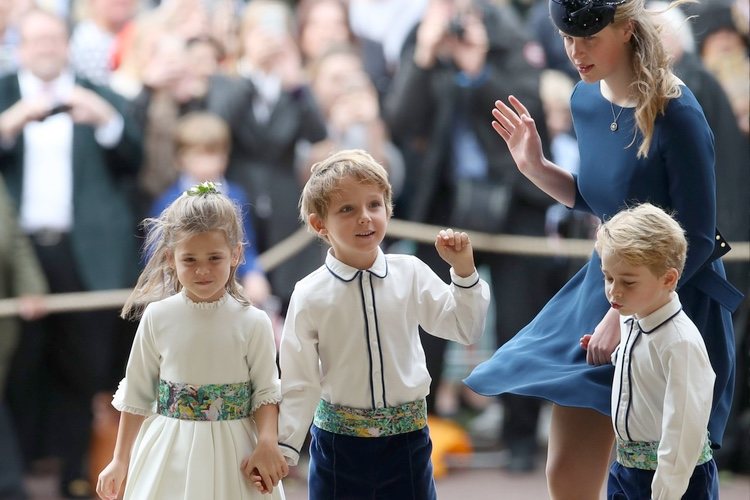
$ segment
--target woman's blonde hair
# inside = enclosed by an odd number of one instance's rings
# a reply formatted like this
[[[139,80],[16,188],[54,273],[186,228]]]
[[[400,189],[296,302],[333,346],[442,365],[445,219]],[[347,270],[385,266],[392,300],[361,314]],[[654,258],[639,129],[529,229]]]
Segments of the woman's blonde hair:
[[[342,179],[349,177],[353,178],[362,183],[375,185],[382,190],[387,216],[391,216],[393,209],[392,190],[386,169],[364,150],[351,149],[337,152],[312,166],[310,177],[304,187],[299,203],[301,221],[310,229],[308,217],[312,213],[324,220],[327,216],[329,206],[332,198],[340,189],[339,185]]]
[[[229,247],[233,249],[245,244],[243,226],[239,208],[227,197],[214,189],[207,192],[197,192],[195,187],[184,193],[165,209],[158,217],[145,219],[142,224],[147,233],[144,248],[147,261],[134,289],[128,298],[121,312],[121,316],[126,319],[138,319],[148,303],[165,298],[181,291],[182,287],[170,262],[176,245],[185,239],[195,235],[211,231],[220,231],[224,233]],[[227,293],[245,305],[249,305],[236,278],[237,266],[233,266],[226,286]],[[242,263],[243,252],[239,251],[240,259],[238,265]]]
[[[638,148],[637,157],[642,158],[647,156],[653,137],[655,121],[658,115],[663,114],[670,99],[678,98],[681,94],[679,81],[672,72],[672,61],[662,42],[659,24],[653,17],[662,11],[650,11],[645,8],[645,0],[628,0],[617,6],[613,23],[618,26],[628,23],[632,23],[632,34],[630,42],[632,53],[632,68],[634,79],[631,85],[631,92],[636,101],[635,114],[636,124],[643,138]],[[695,0],[677,0],[670,3],[668,9],[686,3],[693,3]]]
[[[601,224],[597,231],[595,246],[597,252],[601,255],[605,252],[617,255],[632,265],[648,267],[655,276],[661,276],[672,267],[681,275],[685,262],[688,243],[683,229],[675,219],[663,210],[648,202],[623,210]]]

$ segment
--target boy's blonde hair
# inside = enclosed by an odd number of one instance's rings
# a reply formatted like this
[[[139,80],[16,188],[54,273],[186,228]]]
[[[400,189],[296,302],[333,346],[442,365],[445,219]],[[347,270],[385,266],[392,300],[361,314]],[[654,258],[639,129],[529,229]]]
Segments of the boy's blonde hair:
[[[387,216],[391,217],[393,208],[392,190],[386,169],[364,150],[351,149],[339,151],[312,166],[310,177],[305,185],[299,202],[300,214],[300,219],[310,228],[308,219],[310,214],[316,214],[321,220],[326,218],[332,197],[340,190],[339,185],[342,179],[351,177],[362,183],[375,185],[382,190]]]
[[[645,203],[623,210],[601,225],[597,230],[595,248],[600,255],[604,252],[615,254],[632,265],[648,267],[655,276],[662,276],[668,269],[675,268],[681,276],[685,264],[687,248],[687,241],[684,231],[677,221],[663,210],[649,203]]]
[[[187,148],[200,147],[215,150],[229,152],[231,144],[231,133],[226,121],[214,113],[203,111],[195,111],[186,114],[178,120],[174,131],[173,140],[175,151],[179,153]]]
[[[145,219],[142,224],[146,231],[146,239],[144,248],[147,261],[134,289],[122,309],[121,316],[127,319],[138,319],[149,302],[160,300],[179,292],[182,288],[175,271],[170,264],[176,245],[188,238],[198,234],[213,231],[220,231],[224,233],[229,247],[233,249],[245,244],[245,239],[240,209],[233,201],[216,190],[212,183],[205,183],[199,186],[213,186],[198,192],[195,187],[184,193],[165,209],[158,217]],[[236,280],[236,270],[243,260],[243,254],[240,247],[238,266],[232,267],[226,286],[227,293],[246,306],[250,304],[242,293],[241,287]]]

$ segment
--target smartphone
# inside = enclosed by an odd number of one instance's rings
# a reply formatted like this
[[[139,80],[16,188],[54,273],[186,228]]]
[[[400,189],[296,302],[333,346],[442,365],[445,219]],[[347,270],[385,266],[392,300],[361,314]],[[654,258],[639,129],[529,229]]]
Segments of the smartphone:
[[[66,113],[70,111],[72,108],[70,105],[66,104],[58,104],[54,106],[53,106],[45,116],[44,119],[48,118],[51,116],[62,113]]]
[[[284,35],[288,32],[287,25],[287,20],[285,11],[281,8],[278,8],[269,6],[264,8],[264,10],[261,14],[260,23],[259,23],[263,30],[270,34],[280,36]]]

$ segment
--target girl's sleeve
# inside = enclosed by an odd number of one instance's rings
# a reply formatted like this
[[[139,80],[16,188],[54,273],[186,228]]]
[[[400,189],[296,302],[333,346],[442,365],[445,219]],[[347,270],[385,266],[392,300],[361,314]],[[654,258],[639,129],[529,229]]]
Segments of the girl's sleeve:
[[[126,370],[125,378],[121,381],[112,401],[113,406],[118,410],[139,415],[148,416],[154,413],[157,396],[159,376],[160,355],[153,335],[151,306],[148,306],[143,314],[134,339]]]
[[[318,335],[310,318],[311,312],[304,309],[300,303],[297,288],[290,300],[284,325],[280,348],[280,358],[282,397],[279,420],[279,442],[283,453],[291,465],[296,465],[299,458],[300,451],[305,440],[321,395],[321,387],[318,348]]]
[[[487,311],[490,301],[490,293],[488,284],[480,278],[476,270],[471,276],[463,277],[457,276],[451,267],[450,273],[451,282],[448,286],[421,260],[414,258],[415,268],[415,296],[417,301],[418,321],[424,330],[435,336],[467,345],[473,344],[479,340],[484,330]]]
[[[658,150],[662,151],[668,178],[669,195],[676,218],[685,231],[688,242],[687,259],[680,283],[684,283],[693,277],[713,252],[716,226],[716,188],[714,168],[714,145],[713,136],[702,114],[698,108],[680,105],[675,101],[664,117],[665,122],[661,135],[658,139],[661,143]]]
[[[662,437],[659,444],[657,468],[652,483],[652,498],[657,499],[681,498],[687,487],[707,438],[707,431],[713,391],[714,375],[706,352],[694,342],[683,340],[669,346],[662,358],[667,383],[663,408]]]
[[[246,354],[248,360],[250,381],[252,386],[251,401],[251,412],[263,405],[280,403],[281,399],[280,385],[276,360],[276,351],[273,330],[270,318],[265,314],[258,311],[255,321],[256,325],[253,330],[252,341],[248,343],[250,349]]]

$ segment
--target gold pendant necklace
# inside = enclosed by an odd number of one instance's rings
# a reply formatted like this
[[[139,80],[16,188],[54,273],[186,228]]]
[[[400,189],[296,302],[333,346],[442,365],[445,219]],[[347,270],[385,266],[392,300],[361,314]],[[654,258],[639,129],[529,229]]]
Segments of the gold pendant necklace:
[[[620,107],[619,113],[615,114],[614,107],[611,101],[610,100],[610,105],[613,117],[613,120],[610,125],[610,130],[615,133],[618,129],[618,120],[624,109],[624,107]]]

